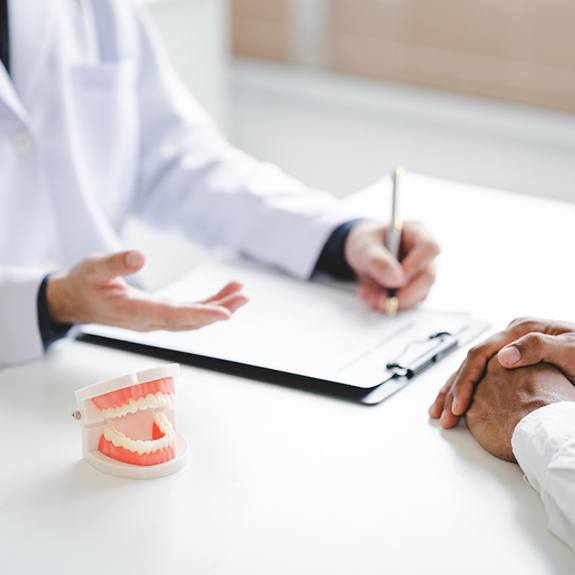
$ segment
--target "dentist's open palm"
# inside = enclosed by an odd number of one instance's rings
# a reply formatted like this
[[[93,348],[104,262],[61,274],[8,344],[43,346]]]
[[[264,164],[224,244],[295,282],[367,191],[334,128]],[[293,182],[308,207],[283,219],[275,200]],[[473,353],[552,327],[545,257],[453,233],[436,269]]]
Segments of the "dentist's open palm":
[[[50,277],[47,288],[47,299],[49,312],[53,321],[64,323],[96,323],[116,326],[139,331],[167,330],[180,331],[197,329],[218,321],[228,320],[237,309],[248,302],[247,297],[241,293],[242,285],[232,281],[216,294],[200,302],[194,303],[174,303],[157,299],[143,291],[130,286],[123,278],[141,270],[145,263],[145,256],[139,251],[127,251],[118,254],[90,256],[67,273]]]

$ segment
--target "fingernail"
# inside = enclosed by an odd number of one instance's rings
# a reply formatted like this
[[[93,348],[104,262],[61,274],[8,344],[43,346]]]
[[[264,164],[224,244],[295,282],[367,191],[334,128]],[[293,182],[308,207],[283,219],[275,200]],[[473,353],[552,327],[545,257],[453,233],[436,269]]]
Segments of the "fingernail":
[[[142,260],[142,256],[139,252],[135,251],[131,251],[126,255],[125,260],[127,266],[132,267],[136,267],[140,265]]]
[[[517,363],[521,358],[521,353],[517,347],[512,346],[503,349],[499,352],[498,357],[502,365],[507,366],[511,366]]]
[[[459,402],[455,397],[452,402],[451,409],[451,410],[454,414],[458,414],[459,412]]]

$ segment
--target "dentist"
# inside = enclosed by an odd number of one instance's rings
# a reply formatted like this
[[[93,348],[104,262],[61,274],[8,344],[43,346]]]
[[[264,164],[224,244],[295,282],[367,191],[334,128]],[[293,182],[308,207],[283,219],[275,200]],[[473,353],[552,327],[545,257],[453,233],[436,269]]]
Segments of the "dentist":
[[[218,293],[199,303],[166,304],[128,285],[124,278],[140,270],[146,261],[142,252],[122,250],[121,231],[128,216],[134,215],[164,229],[177,229],[203,243],[224,245],[259,262],[276,266],[297,277],[308,278],[319,268],[340,277],[358,277],[360,296],[374,309],[384,308],[387,288],[399,288],[400,305],[407,309],[425,298],[434,280],[434,259],[439,249],[424,228],[413,223],[405,226],[401,265],[384,249],[384,227],[353,219],[331,195],[310,189],[273,166],[257,161],[229,145],[175,76],[143,10],[128,0],[0,0],[0,295],[0,366],[39,358],[50,343],[66,334],[72,323],[97,322],[141,330],[188,330],[226,319],[247,300],[239,284],[231,282]]]

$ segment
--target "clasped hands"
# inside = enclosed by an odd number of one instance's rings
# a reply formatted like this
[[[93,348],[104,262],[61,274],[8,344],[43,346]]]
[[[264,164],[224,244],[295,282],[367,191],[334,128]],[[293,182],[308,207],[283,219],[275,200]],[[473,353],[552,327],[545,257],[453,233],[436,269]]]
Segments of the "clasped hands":
[[[165,330],[178,331],[197,329],[218,321],[229,320],[233,313],[249,301],[242,291],[243,287],[239,282],[231,281],[217,293],[199,302],[181,303],[160,300],[128,284],[124,278],[140,271],[145,264],[145,257],[140,251],[127,251],[109,255],[94,255],[84,260],[68,272],[50,276],[47,286],[46,295],[49,314],[52,320],[59,323],[96,323],[117,326],[139,331]],[[406,223],[402,243],[402,263],[397,262],[384,247],[385,227],[367,222],[358,222],[351,230],[344,247],[344,257],[358,277],[360,297],[371,307],[378,310],[385,309],[388,288],[397,288],[400,308],[407,309],[425,299],[435,279],[434,261],[440,249],[424,227],[415,223]]]
[[[431,418],[439,419],[443,428],[448,429],[456,426],[461,418],[465,415],[469,429],[481,446],[497,457],[510,461],[515,461],[511,445],[512,434],[517,424],[527,415],[538,408],[561,401],[575,401],[575,325],[570,323],[527,319],[519,319],[514,321],[503,331],[496,334],[470,350],[465,361],[441,389],[429,411]]]

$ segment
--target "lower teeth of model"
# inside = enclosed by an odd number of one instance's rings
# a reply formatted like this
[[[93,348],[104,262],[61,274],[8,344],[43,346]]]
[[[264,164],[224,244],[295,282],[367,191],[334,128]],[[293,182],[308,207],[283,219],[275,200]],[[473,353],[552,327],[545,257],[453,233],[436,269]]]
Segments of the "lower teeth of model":
[[[107,425],[104,431],[104,437],[116,447],[120,447],[129,451],[142,455],[152,453],[171,446],[175,440],[175,433],[172,425],[167,416],[161,412],[155,415],[154,420],[159,429],[164,433],[164,437],[154,440],[135,440],[128,437],[123,433],[116,429],[111,425]]]

